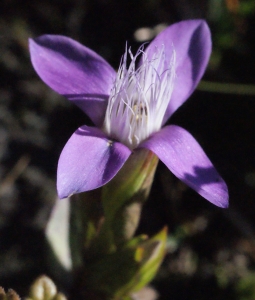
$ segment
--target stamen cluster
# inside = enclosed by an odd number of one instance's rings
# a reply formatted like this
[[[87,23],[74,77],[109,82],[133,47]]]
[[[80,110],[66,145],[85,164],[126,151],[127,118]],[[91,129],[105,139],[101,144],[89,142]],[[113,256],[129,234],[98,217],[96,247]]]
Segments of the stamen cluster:
[[[109,99],[104,122],[104,130],[110,137],[123,143],[131,149],[133,149],[153,133],[157,131],[161,128],[164,116],[170,100],[174,85],[176,55],[174,49],[168,66],[166,66],[164,44],[160,49],[156,48],[152,57],[148,58],[143,46],[140,47],[135,56],[132,54],[131,50],[127,48],[121,62]],[[136,69],[137,58],[141,57],[141,64]],[[127,66],[128,53],[131,59],[129,66]]]

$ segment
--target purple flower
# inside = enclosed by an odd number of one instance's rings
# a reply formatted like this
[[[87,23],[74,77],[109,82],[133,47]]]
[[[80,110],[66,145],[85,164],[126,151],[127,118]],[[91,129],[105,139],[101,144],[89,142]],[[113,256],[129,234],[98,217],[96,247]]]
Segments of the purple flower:
[[[44,35],[30,41],[30,49],[33,66],[43,81],[54,90],[75,103],[91,118],[96,127],[82,126],[69,139],[62,152],[58,163],[57,186],[60,198],[97,188],[105,184],[113,178],[121,168],[133,151],[138,148],[147,148],[156,154],[159,158],[175,175],[205,198],[217,206],[228,207],[228,191],[226,185],[196,140],[185,129],[175,125],[169,125],[161,128],[171,116],[186,100],[195,89],[205,70],[211,51],[211,40],[209,28],[203,20],[190,20],[177,23],[168,27],[155,38],[144,51],[143,45],[134,56],[127,48],[122,59],[117,75],[113,68],[101,57],[91,50],[67,37],[55,35]],[[127,65],[128,55],[132,62]]]

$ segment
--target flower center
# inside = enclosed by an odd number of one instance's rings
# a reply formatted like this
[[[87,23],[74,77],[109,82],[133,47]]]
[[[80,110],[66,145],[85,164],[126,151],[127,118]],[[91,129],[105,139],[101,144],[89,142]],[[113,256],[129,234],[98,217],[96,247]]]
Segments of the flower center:
[[[126,50],[121,62],[114,85],[111,91],[106,112],[103,129],[110,137],[119,141],[126,145],[131,149],[136,148],[139,144],[153,133],[157,131],[161,128],[164,116],[170,100],[174,85],[175,71],[175,62],[176,60],[174,48],[168,67],[166,64],[164,46],[163,44],[161,48],[155,48],[155,52],[150,59],[144,50],[142,45],[134,57],[130,49]],[[137,69],[136,67],[136,59],[141,55],[141,61]],[[130,67],[127,67],[127,59],[128,53],[131,59]]]

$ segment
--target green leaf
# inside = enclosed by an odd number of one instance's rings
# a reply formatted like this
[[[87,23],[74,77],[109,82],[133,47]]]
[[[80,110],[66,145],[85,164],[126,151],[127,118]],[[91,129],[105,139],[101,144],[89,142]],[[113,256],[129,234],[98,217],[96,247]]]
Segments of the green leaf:
[[[131,240],[122,248],[110,254],[105,255],[99,260],[93,262],[87,265],[85,278],[84,279],[87,285],[91,290],[96,291],[101,295],[102,299],[129,299],[131,293],[138,291],[149,283],[153,279],[157,272],[164,257],[167,237],[167,229],[165,228],[149,240],[144,234]]]
[[[166,245],[167,235],[167,228],[165,227],[156,235],[150,239],[146,240],[136,247],[135,255],[135,259],[139,266],[136,272],[130,281],[118,290],[115,295],[118,297],[122,297],[131,293],[138,291],[148,284],[155,276],[164,258]]]

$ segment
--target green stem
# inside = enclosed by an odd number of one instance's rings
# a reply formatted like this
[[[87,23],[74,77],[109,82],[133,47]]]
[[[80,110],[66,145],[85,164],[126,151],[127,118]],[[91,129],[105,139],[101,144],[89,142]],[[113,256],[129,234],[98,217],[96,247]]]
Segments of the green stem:
[[[128,240],[133,237],[139,223],[142,207],[148,196],[158,162],[158,158],[151,151],[144,149],[137,149],[130,157],[124,166],[113,180],[103,187],[102,196],[102,200],[105,216],[105,221],[102,228],[100,239],[105,242],[105,238],[110,239],[112,249],[120,246]]]
[[[216,93],[231,94],[241,95],[254,96],[255,94],[255,85],[249,84],[243,84],[229,83],[225,83],[206,81],[201,81],[198,86],[197,89],[201,91],[212,92]]]

